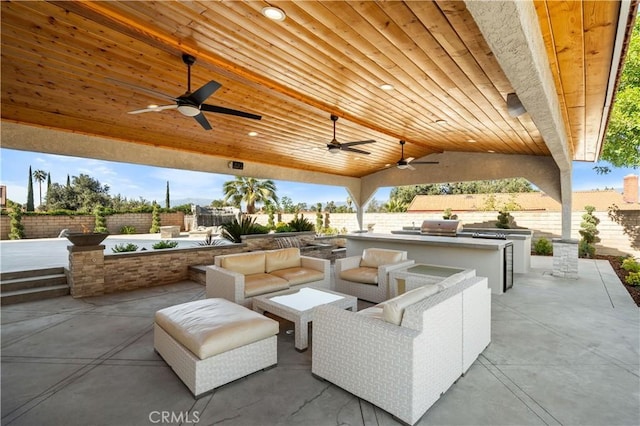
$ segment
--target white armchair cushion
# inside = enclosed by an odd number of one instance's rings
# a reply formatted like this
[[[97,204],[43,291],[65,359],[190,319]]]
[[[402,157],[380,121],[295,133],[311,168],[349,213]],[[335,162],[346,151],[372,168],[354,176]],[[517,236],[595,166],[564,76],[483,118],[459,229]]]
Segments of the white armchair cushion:
[[[383,307],[383,320],[390,323],[397,325],[401,324],[405,308],[440,291],[440,287],[433,285],[427,285],[415,289],[395,297],[381,304]]]
[[[368,248],[363,251],[362,258],[360,262],[360,267],[366,267],[377,268],[382,265],[397,263],[406,259],[406,252],[391,250],[372,248]]]
[[[223,257],[220,266],[225,269],[245,275],[256,274],[265,272],[265,252],[258,252],[256,253],[250,253]]]
[[[350,269],[341,271],[339,275],[341,279],[349,281],[367,284],[371,284],[375,285],[378,284],[378,269],[373,267],[357,267],[359,268]]]
[[[277,270],[292,268],[298,268],[301,266],[300,253],[299,248],[294,247],[292,248],[288,248],[265,252],[265,262],[266,260],[265,272],[270,273]]]

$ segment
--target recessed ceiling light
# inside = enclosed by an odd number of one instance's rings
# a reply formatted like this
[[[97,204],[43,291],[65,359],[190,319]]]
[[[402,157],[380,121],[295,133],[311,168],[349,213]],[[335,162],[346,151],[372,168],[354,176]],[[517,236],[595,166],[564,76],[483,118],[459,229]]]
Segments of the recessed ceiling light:
[[[439,119],[435,121],[436,124],[443,125],[448,123],[446,121],[442,119]]]
[[[266,17],[272,20],[279,21],[284,21],[286,17],[286,15],[284,11],[276,7],[268,6],[269,7],[264,7],[262,10],[262,14]]]
[[[247,134],[252,137],[253,137],[258,135],[258,132],[252,131]]]
[[[495,151],[493,150],[488,150],[487,152],[491,153],[495,153]]]
[[[394,86],[390,84],[383,84],[379,86],[381,90],[390,91],[394,89]]]
[[[477,141],[473,139],[468,139],[467,142],[470,143],[476,143]]]

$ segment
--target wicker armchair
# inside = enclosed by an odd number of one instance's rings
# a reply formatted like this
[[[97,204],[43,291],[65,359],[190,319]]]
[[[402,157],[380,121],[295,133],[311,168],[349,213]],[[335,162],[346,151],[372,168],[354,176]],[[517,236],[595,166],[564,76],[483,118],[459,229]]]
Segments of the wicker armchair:
[[[390,298],[391,294],[389,290],[389,271],[412,265],[415,261],[407,259],[407,252],[376,248],[368,248],[363,251],[362,256],[352,256],[341,259],[336,259],[335,266],[335,287],[336,291],[354,296],[360,299],[376,303],[382,302]]]

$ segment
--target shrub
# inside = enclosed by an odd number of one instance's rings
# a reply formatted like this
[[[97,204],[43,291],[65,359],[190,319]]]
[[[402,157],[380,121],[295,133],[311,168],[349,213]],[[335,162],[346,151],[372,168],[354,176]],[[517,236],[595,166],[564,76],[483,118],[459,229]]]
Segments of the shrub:
[[[152,247],[154,249],[163,249],[174,248],[178,246],[178,242],[176,241],[162,240],[158,242],[153,244]]]
[[[260,234],[265,234],[269,232],[267,228],[261,225],[254,224],[256,219],[249,216],[242,216],[239,222],[235,219],[231,222],[221,225],[222,230],[220,235],[224,238],[235,243],[242,243],[241,235]]]
[[[138,248],[138,246],[132,243],[126,243],[128,244],[121,243],[123,244],[118,244],[116,245],[111,249],[113,253],[132,252],[136,251]]]
[[[97,206],[94,210],[95,221],[94,232],[99,233],[104,233],[108,232],[106,225],[106,214],[105,209],[101,206]]]
[[[640,272],[630,272],[626,278],[625,277],[625,282],[629,285],[636,286],[640,286]]]
[[[122,226],[120,230],[120,234],[135,234],[136,232],[135,227],[126,225],[124,226]]]
[[[596,252],[595,243],[599,242],[600,238],[596,235],[600,234],[596,227],[601,221],[593,215],[596,207],[590,206],[584,206],[586,213],[582,215],[581,229],[578,231],[582,237],[579,246],[579,256],[582,257],[593,258]]]
[[[295,232],[313,231],[315,229],[313,224],[307,219],[302,214],[300,217],[296,217],[289,222],[288,221],[288,226]]]
[[[9,200],[8,204],[11,209],[9,213],[10,222],[10,226],[9,239],[14,240],[20,239],[24,238],[24,227],[21,222],[22,216],[22,210],[20,205]]]
[[[511,225],[509,224],[512,222],[513,218],[509,212],[507,211],[500,211],[497,218],[498,220],[496,224],[497,229],[498,228],[505,229],[510,229]]]
[[[636,261],[633,257],[629,257],[625,259],[624,259],[621,266],[625,270],[631,273],[639,273],[640,271],[640,262]]]
[[[276,226],[276,230],[275,228],[276,233],[291,232],[293,232],[293,230],[290,226],[285,223],[282,223],[282,222],[277,225]]]
[[[161,224],[160,219],[159,207],[157,203],[154,203],[153,207],[152,216],[152,225],[149,231],[149,233],[159,233]]]
[[[534,251],[536,255],[539,255],[548,256],[553,254],[553,247],[550,241],[542,236],[535,244],[534,247]]]
[[[198,246],[217,246],[228,245],[229,241],[227,239],[221,238],[216,238],[212,235],[207,235],[204,241],[198,242]]]

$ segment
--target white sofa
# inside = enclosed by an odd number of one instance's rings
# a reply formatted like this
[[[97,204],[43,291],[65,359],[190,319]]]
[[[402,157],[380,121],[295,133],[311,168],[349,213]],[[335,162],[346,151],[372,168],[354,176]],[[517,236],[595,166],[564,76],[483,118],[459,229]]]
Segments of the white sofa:
[[[310,257],[300,255],[300,248],[286,248],[274,250],[250,252],[216,256],[214,260],[214,265],[206,267],[206,298],[224,298],[246,307],[251,308],[253,297],[283,290],[313,286],[313,287],[330,289],[330,260]]]
[[[456,274],[437,285],[421,287],[357,313],[320,305],[314,312],[312,351],[312,373],[383,409],[407,424],[415,424],[439,397],[465,372],[490,342],[491,314],[491,294],[485,277],[462,278]]]
[[[398,269],[412,265],[415,261],[407,259],[407,252],[403,251],[374,248],[366,248],[360,256],[351,256],[341,259],[336,259],[335,266],[335,287],[336,291],[354,296],[360,299],[376,303],[383,302],[391,297],[389,286],[389,272]]]

